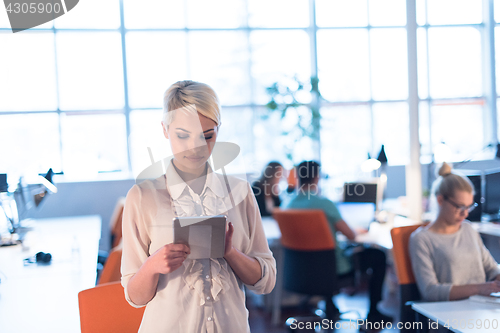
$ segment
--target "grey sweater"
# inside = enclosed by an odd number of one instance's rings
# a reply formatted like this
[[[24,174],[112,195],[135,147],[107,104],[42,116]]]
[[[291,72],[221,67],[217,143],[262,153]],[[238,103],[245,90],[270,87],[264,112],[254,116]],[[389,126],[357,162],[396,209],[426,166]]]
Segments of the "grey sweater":
[[[449,301],[449,295],[452,285],[477,284],[492,280],[500,273],[499,267],[489,252],[485,247],[479,234],[473,228],[469,222],[464,221],[458,231],[452,234],[439,234],[422,227],[413,232],[410,238],[409,248],[413,271],[416,279],[417,285],[423,299],[427,301]]]

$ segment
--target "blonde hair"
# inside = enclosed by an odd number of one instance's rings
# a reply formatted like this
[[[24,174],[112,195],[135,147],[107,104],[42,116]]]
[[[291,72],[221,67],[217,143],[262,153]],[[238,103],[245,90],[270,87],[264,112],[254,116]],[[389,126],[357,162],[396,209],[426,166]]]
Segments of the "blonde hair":
[[[175,110],[182,109],[193,112],[195,111],[208,118],[214,121],[218,127],[221,125],[220,104],[218,97],[214,90],[206,84],[189,80],[185,80],[183,81],[179,81],[171,85],[164,94],[163,101],[163,123],[167,126],[173,121],[175,112],[170,112]]]
[[[448,164],[445,161],[438,171],[438,177],[433,185],[433,192],[435,196],[441,195],[446,198],[453,198],[456,192],[461,191],[474,194],[474,188],[470,180],[465,176],[463,176],[452,171],[452,167]]]

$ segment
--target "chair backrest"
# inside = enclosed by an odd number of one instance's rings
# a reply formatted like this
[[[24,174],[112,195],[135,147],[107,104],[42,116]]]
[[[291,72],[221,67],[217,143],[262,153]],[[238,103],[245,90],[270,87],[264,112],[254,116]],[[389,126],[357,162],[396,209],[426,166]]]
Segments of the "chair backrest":
[[[287,177],[288,188],[288,192],[293,192],[297,187],[298,182],[297,175],[296,167],[293,167],[289,172],[289,173]]]
[[[393,228],[391,231],[391,235],[393,244],[393,256],[400,289],[400,321],[403,323],[410,323],[404,326],[405,328],[401,330],[401,333],[412,333],[416,332],[414,323],[416,322],[417,318],[414,312],[408,302],[420,300],[420,294],[418,290],[412,268],[409,250],[409,241],[411,233],[423,225],[416,225]]]
[[[114,248],[120,244],[122,237],[122,220],[125,201],[125,198],[121,197],[118,200],[112,215],[110,223],[111,241],[111,248]]]
[[[409,251],[409,240],[412,233],[422,225],[414,225],[394,228],[391,230],[391,234],[393,245],[393,256],[395,264],[397,278],[400,285],[409,284],[415,283],[415,279],[412,268],[411,263]]]
[[[330,250],[335,248],[335,242],[332,233],[325,215],[322,210],[311,210],[291,209],[287,210],[275,209],[273,212],[273,217],[278,223],[281,233],[281,242],[284,247],[292,250],[309,251],[313,251]]]
[[[283,246],[284,257],[283,268],[283,285],[286,290],[311,295],[327,296],[326,301],[331,302],[331,297],[338,292],[341,286],[337,278],[336,267],[335,242],[323,210],[298,210],[294,209],[286,210],[275,209],[272,216],[277,221],[281,231],[281,242]]]
[[[106,283],[120,281],[121,279],[121,265],[122,249],[114,249],[109,255],[105,263],[99,278],[98,285]]]
[[[137,333],[140,326],[145,308],[135,308],[128,304],[125,298],[123,288],[119,282],[114,282],[101,285],[81,291],[78,295],[81,327],[81,333]]]

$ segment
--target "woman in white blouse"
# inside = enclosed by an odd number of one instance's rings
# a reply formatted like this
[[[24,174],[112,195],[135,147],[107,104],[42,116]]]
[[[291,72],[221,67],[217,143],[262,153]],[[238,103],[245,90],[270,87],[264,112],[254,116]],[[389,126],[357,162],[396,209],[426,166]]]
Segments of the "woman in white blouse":
[[[248,182],[232,177],[226,178],[214,172],[208,162],[218,134],[220,123],[220,106],[216,94],[208,85],[191,81],[181,81],[172,85],[164,94],[164,117],[162,123],[164,135],[169,141],[174,155],[163,176],[134,185],[127,195],[123,219],[122,283],[127,301],[134,307],[146,306],[140,332],[249,332],[248,312],[245,306],[244,286],[257,293],[270,293],[274,287],[276,276],[276,265],[264,234],[258,207]],[[225,214],[229,222],[226,237],[224,258],[214,259],[187,259],[190,250],[185,244],[173,244],[172,220],[178,216],[205,216]]]

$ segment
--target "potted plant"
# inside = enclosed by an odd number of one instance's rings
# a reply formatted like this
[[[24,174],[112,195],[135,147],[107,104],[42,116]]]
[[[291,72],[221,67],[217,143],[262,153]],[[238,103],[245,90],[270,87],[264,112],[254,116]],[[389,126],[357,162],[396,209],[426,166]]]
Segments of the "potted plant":
[[[266,92],[270,99],[266,106],[270,113],[279,112],[283,121],[288,125],[283,127],[281,135],[285,137],[288,144],[283,147],[287,158],[294,164],[305,158],[319,160],[321,155],[319,154],[320,148],[319,144],[320,138],[320,121],[321,117],[319,109],[319,102],[321,97],[318,87],[318,77],[311,77],[309,82],[303,82],[295,76],[292,78],[286,78],[266,88]],[[310,146],[309,151],[302,151],[298,154],[295,148],[305,140],[310,141],[304,146]]]

